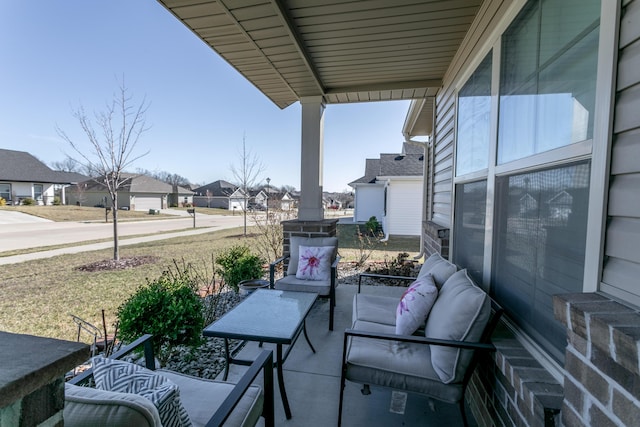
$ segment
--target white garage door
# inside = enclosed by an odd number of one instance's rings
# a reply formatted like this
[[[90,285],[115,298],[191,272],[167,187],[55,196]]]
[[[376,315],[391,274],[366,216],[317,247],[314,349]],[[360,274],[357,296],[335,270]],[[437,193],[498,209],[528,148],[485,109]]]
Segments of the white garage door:
[[[162,196],[135,196],[135,210],[140,211],[147,211],[150,209],[162,209]]]

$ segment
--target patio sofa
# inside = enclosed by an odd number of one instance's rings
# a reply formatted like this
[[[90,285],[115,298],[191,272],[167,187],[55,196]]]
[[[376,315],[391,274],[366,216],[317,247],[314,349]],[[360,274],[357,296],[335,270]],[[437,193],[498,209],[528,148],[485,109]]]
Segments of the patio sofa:
[[[417,278],[411,277],[365,274],[360,278],[391,278],[415,282],[405,291],[400,307],[400,298],[361,293],[362,288],[360,282],[353,303],[352,328],[346,330],[344,336],[338,426],[341,422],[345,380],[366,385],[365,391],[370,384],[422,394],[445,403],[458,404],[464,425],[468,425],[464,409],[464,394],[480,352],[494,351],[490,338],[503,309],[496,303],[468,277],[466,270],[457,271],[456,266],[437,255],[432,255],[424,264]],[[423,296],[431,305],[424,318],[412,319],[411,332],[402,331],[406,327],[400,316],[408,312],[404,304],[419,301]]]
[[[94,367],[75,377],[65,384],[64,425],[73,427],[100,426],[119,427],[140,426],[187,425],[185,418],[194,426],[274,426],[273,359],[271,350],[262,351],[237,384],[199,378],[161,369],[156,370],[152,346],[152,335],[145,335],[108,358],[93,358]],[[144,346],[146,368],[119,360],[140,346]],[[264,388],[251,384],[261,371],[264,376]],[[97,385],[99,381],[111,387],[98,389],[86,385],[93,382]],[[122,391],[123,387],[135,388],[136,390]]]

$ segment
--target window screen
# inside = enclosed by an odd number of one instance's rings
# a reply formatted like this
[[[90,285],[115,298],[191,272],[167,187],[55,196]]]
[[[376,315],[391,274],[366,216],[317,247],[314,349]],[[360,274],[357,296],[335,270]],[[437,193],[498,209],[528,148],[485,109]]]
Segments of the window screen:
[[[556,168],[497,178],[496,185],[495,238],[493,264],[492,291],[497,299],[504,306],[510,317],[552,354],[558,361],[562,360],[566,339],[566,331],[553,317],[552,295],[561,293],[582,292],[585,250],[590,166],[589,162],[582,162]]]
[[[472,279],[478,284],[482,284],[484,252],[484,244],[486,209],[487,183],[485,179],[477,182],[461,184],[456,186],[453,252],[453,261],[462,268],[466,268]]]

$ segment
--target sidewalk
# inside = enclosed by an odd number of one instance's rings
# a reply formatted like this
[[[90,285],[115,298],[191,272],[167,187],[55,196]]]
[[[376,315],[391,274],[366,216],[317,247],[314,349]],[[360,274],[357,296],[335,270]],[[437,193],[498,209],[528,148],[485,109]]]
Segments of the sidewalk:
[[[113,239],[111,241],[73,246],[18,255],[4,257],[0,257],[0,265],[4,265],[40,259],[48,258],[66,254],[71,254],[113,248]],[[119,240],[119,247],[141,243],[168,239],[176,237],[187,236],[202,234],[220,230],[220,227],[210,227],[177,232],[165,233],[165,234],[123,239]]]

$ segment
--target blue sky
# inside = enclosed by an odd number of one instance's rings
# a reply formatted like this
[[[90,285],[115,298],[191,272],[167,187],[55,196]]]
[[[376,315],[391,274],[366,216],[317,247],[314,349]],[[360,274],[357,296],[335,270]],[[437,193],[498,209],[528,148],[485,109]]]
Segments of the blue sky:
[[[282,111],[157,3],[151,0],[28,0],[9,0],[4,2],[0,20],[0,148],[27,151],[47,163],[64,159],[66,153],[78,157],[56,133],[56,125],[83,144],[83,135],[71,112],[81,105],[89,112],[104,110],[106,103],[110,102],[123,75],[127,87],[138,104],[144,97],[149,103],[146,122],[152,127],[140,140],[137,152],[151,151],[148,155],[137,161],[135,167],[180,174],[195,183],[205,183],[220,179],[233,180],[230,164],[238,164],[243,135],[247,145],[265,165],[264,178],[271,177],[271,185],[300,185],[300,106],[298,102]],[[342,191],[349,188],[347,184],[363,175],[366,158],[377,158],[379,153],[400,152],[402,140],[401,130],[409,103],[399,102],[328,105],[325,112],[324,187],[325,191]]]

